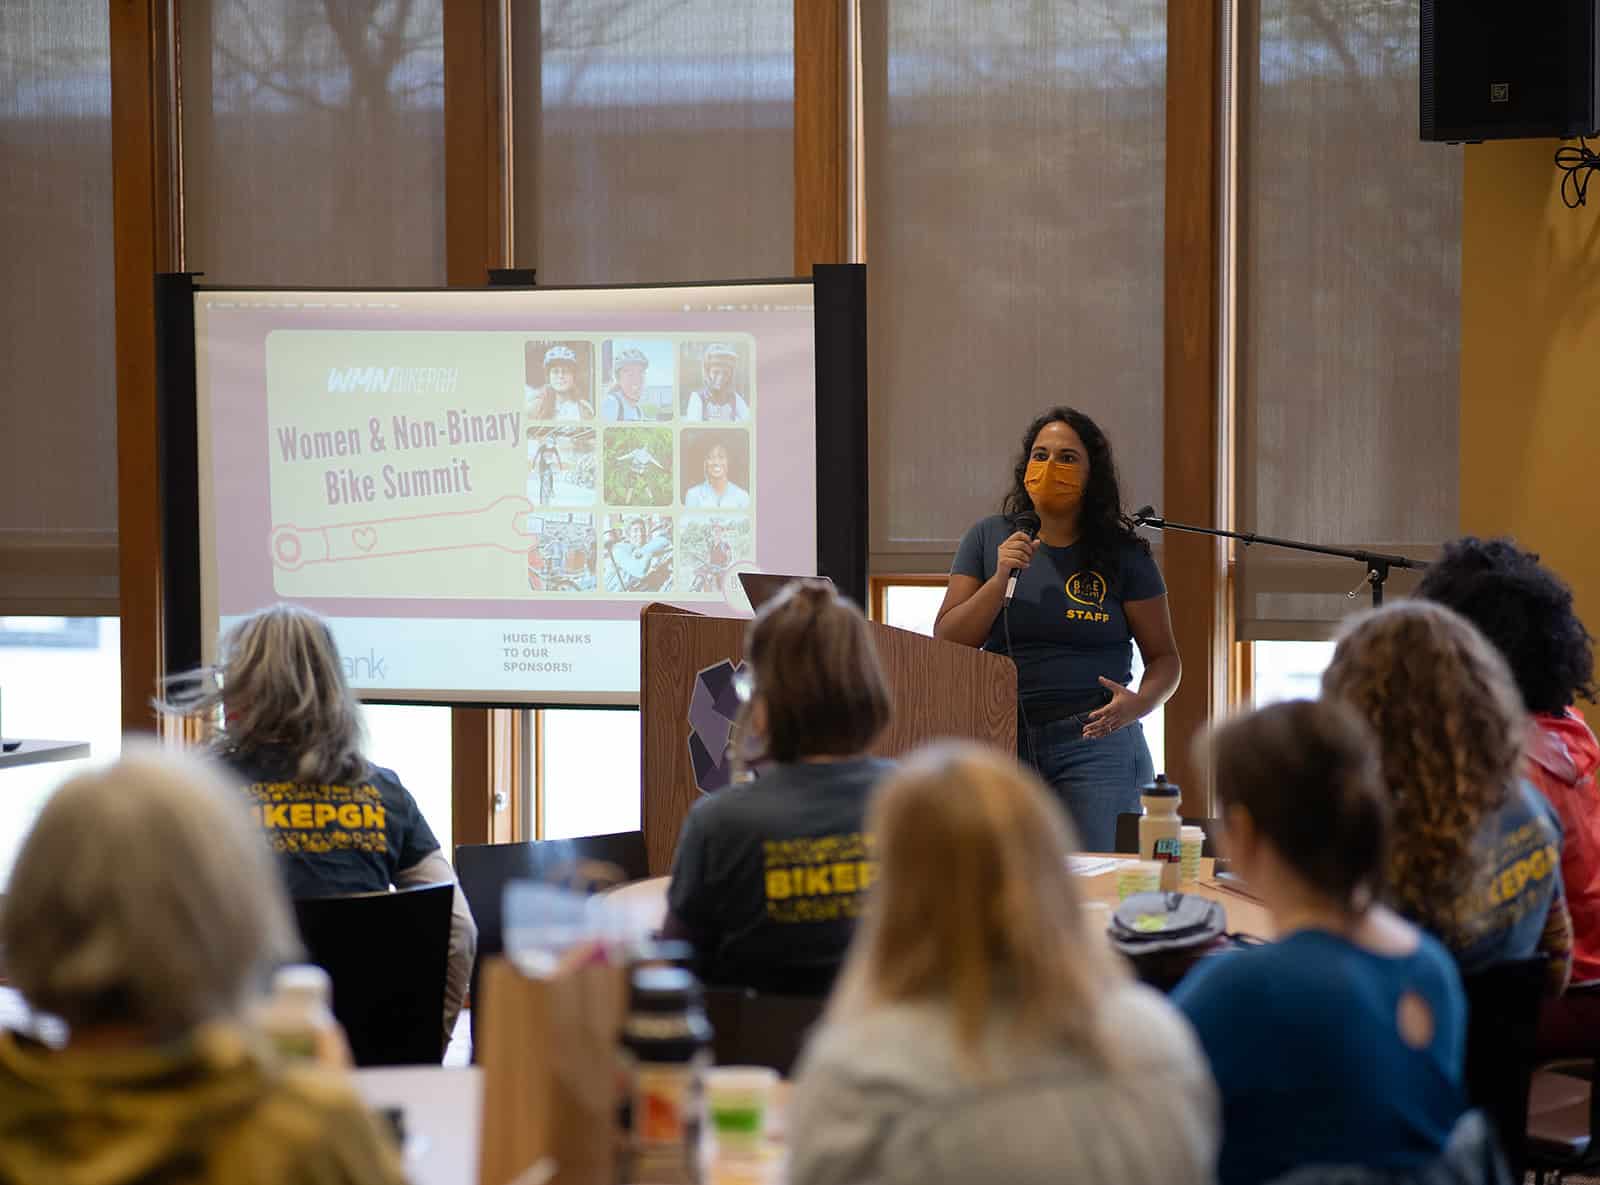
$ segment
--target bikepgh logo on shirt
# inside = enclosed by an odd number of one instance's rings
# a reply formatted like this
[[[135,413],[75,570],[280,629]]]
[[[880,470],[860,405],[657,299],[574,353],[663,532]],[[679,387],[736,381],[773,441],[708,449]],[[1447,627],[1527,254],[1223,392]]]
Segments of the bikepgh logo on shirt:
[[[1082,608],[1069,607],[1065,614],[1068,619],[1092,623],[1110,623],[1110,614],[1104,611],[1104,602],[1109,590],[1105,578],[1095,571],[1086,570],[1074,573],[1065,583],[1065,592],[1068,598]]]

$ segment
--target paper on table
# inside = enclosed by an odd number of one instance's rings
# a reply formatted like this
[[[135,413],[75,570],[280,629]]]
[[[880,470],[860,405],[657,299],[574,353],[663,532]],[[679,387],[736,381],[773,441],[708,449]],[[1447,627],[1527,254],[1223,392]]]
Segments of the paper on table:
[[[1121,859],[1093,856],[1070,856],[1068,863],[1070,872],[1074,875],[1088,877],[1095,876],[1114,871],[1131,861]]]

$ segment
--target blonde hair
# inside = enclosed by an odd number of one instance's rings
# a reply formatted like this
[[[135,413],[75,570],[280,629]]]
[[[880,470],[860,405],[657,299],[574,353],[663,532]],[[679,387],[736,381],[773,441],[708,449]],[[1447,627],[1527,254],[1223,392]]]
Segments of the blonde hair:
[[[1007,757],[968,743],[943,743],[919,751],[879,788],[868,816],[879,866],[871,903],[850,950],[831,1012],[839,1017],[898,1002],[939,1000],[950,1006],[958,1047],[979,1066],[983,1035],[994,1017],[1006,1015],[1021,1040],[1061,1041],[1101,1061],[1109,1052],[1096,1024],[1097,1002],[1105,988],[1125,976],[1106,944],[1089,932],[1067,861],[1075,845],[1069,822],[1041,782]]]
[[[1344,631],[1322,681],[1324,694],[1354,708],[1378,739],[1384,784],[1394,808],[1387,882],[1389,896],[1401,911],[1454,946],[1461,945],[1470,918],[1461,915],[1473,881],[1482,872],[1471,851],[1484,821],[1504,804],[1515,783],[1524,753],[1526,718],[1518,690],[1503,659],[1469,622],[1443,605],[1410,599],[1354,618]]]
[[[294,923],[273,857],[235,788],[202,758],[132,744],[117,763],[68,779],[45,805],[21,849],[0,912],[0,933],[7,973],[31,1005],[78,1028],[107,1024],[136,1024],[163,1038],[178,1035],[206,1020],[236,1013],[276,964],[299,954]]]
[[[226,715],[213,746],[219,753],[247,755],[278,746],[295,758],[298,781],[334,783],[361,777],[365,769],[359,703],[348,687],[337,646],[325,621],[310,609],[280,603],[239,621],[223,638],[221,664],[217,670],[194,672],[171,681],[167,697],[156,706],[173,714],[214,714],[219,705]]]

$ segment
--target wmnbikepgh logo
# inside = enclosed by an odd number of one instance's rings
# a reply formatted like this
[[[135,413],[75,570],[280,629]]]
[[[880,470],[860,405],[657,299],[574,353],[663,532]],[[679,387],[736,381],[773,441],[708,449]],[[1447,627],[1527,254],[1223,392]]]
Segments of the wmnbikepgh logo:
[[[352,366],[348,367],[331,367],[328,372],[327,389],[330,393],[359,392],[380,393],[452,394],[457,388],[459,373],[456,367],[396,367]]]
[[[1069,608],[1066,613],[1067,619],[1095,623],[1108,623],[1111,619],[1109,614],[1104,611],[1103,604],[1108,592],[1107,582],[1098,572],[1086,570],[1074,573],[1065,583],[1065,591],[1068,598],[1084,608]]]

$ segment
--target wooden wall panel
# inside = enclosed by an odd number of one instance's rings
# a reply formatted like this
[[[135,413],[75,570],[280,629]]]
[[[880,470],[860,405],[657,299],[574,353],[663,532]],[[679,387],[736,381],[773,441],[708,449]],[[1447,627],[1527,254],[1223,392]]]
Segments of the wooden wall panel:
[[[485,286],[489,269],[509,266],[502,184],[504,162],[501,40],[504,10],[500,0],[454,0],[444,6],[444,70],[446,273],[450,286]],[[521,765],[511,759],[505,713],[485,708],[452,708],[453,761],[452,765],[453,825],[455,843],[505,842],[513,837],[514,791],[502,781]],[[506,789],[505,797],[496,799],[496,789]]]
[[[175,165],[175,125],[172,51],[176,17],[166,0],[110,0],[110,20],[118,495],[118,574],[121,639],[122,716],[124,731],[154,732],[156,722],[150,703],[162,675],[163,617],[162,546],[154,309],[154,274],[180,268]]]
[[[1189,0],[1168,5],[1166,130],[1164,354],[1164,511],[1177,521],[1211,523],[1217,503],[1219,250],[1218,187],[1220,0]],[[1165,708],[1167,772],[1184,786],[1184,814],[1210,815],[1210,773],[1191,761],[1192,742],[1226,700],[1219,686],[1226,668],[1221,589],[1224,555],[1220,543],[1205,537],[1174,532],[1164,536],[1165,566],[1174,628],[1184,667],[1183,683]]]
[[[846,60],[847,54],[845,7],[843,0],[794,0],[794,171],[795,275],[807,276],[813,264],[848,262],[847,227],[848,126]]]

